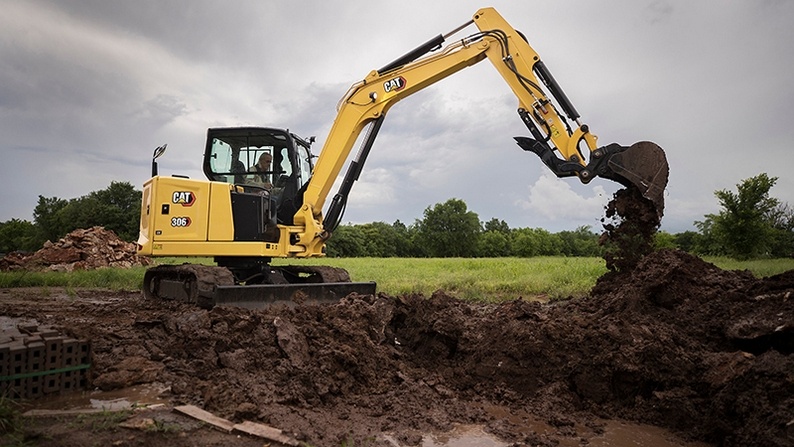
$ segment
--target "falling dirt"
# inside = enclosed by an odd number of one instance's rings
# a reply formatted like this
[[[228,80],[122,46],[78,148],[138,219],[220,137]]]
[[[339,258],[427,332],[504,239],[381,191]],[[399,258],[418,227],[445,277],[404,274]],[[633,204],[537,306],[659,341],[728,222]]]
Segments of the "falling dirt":
[[[605,248],[604,257],[607,269],[611,271],[628,271],[636,267],[642,258],[653,251],[654,245],[654,236],[660,224],[664,209],[657,209],[653,202],[642,196],[641,192],[635,187],[629,187],[617,191],[606,207],[605,216],[602,221],[605,230],[601,237],[599,242]]]
[[[632,270],[603,276],[588,297],[544,303],[516,300],[500,304],[471,304],[439,292],[431,296],[350,296],[335,304],[254,310],[226,307],[207,310],[170,302],[158,303],[142,298],[139,292],[123,293],[85,290],[69,295],[29,289],[0,290],[0,315],[46,324],[93,342],[93,386],[104,391],[153,383],[168,389],[161,397],[173,405],[191,404],[233,421],[251,420],[277,427],[312,446],[369,445],[422,445],[423,435],[473,423],[505,443],[516,446],[597,445],[610,421],[619,420],[662,427],[685,439],[723,446],[794,446],[794,271],[761,280],[740,271],[725,271],[681,251],[662,250],[645,256]],[[75,445],[97,438],[110,445],[210,445],[191,436],[87,432],[61,430],[54,440],[48,424],[33,427],[38,446]],[[551,428],[543,431],[526,430],[529,419]],[[257,445],[244,436],[231,445]]]

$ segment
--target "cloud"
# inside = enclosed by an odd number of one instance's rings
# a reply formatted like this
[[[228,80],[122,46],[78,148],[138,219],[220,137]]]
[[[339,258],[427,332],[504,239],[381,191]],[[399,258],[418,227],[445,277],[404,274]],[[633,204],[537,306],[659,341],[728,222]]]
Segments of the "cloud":
[[[72,198],[106,187],[112,179],[140,186],[148,177],[151,149],[168,142],[168,154],[160,160],[161,172],[203,178],[200,162],[208,127],[255,125],[287,128],[302,136],[317,135],[314,152],[318,153],[335,118],[336,104],[349,85],[439,33],[447,32],[469,19],[479,5],[449,1],[422,4],[421,14],[403,4],[379,3],[363,9],[355,3],[194,0],[186,4],[147,0],[124,2],[112,0],[8,0],[0,18],[0,151],[8,161],[0,164],[2,182],[0,220],[30,217],[38,195]],[[717,205],[712,191],[732,187],[742,179],[764,172],[781,179],[772,194],[794,204],[794,188],[787,172],[794,160],[790,147],[794,132],[788,122],[794,110],[794,86],[787,77],[794,68],[794,37],[794,2],[771,0],[754,3],[707,0],[683,6],[668,0],[585,3],[563,0],[538,8],[533,3],[496,1],[498,10],[528,37],[602,144],[652,140],[666,149],[671,168],[664,228],[680,232]],[[351,199],[346,217],[356,222],[414,220],[427,207],[457,196],[485,218],[498,217],[514,227],[539,226],[564,230],[596,221],[603,211],[596,197],[618,187],[602,180],[581,186],[576,179],[555,180],[533,155],[519,151],[510,137],[528,134],[515,113],[515,97],[486,60],[432,86],[391,109]]]
[[[528,188],[529,192],[526,198],[518,201],[521,207],[551,220],[563,220],[567,219],[580,220],[586,220],[591,219],[595,216],[600,216],[611,197],[601,185],[596,185],[591,188],[592,195],[587,197],[574,191],[568,181],[561,180],[550,173],[544,173],[537,181]]]

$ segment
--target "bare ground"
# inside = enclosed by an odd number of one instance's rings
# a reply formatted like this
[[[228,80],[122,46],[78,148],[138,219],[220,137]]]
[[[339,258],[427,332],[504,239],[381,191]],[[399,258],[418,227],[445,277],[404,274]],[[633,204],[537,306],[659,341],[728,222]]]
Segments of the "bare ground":
[[[447,430],[458,424],[483,424],[487,431],[517,446],[587,445],[604,430],[603,418],[636,421],[666,428],[687,439],[725,446],[794,446],[794,271],[761,280],[740,271],[724,271],[684,252],[666,250],[649,254],[631,272],[612,272],[601,278],[589,297],[542,304],[520,300],[491,305],[466,303],[439,292],[431,296],[350,296],[337,304],[256,310],[224,307],[208,311],[176,303],[144,301],[139,292],[124,293],[82,289],[72,296],[35,289],[0,290],[0,315],[34,321],[93,342],[93,386],[107,391],[150,382],[165,385],[168,405],[192,404],[237,422],[247,419],[275,426],[314,446],[391,445],[381,434],[388,433],[402,445],[418,445],[424,433]],[[70,419],[29,420],[25,442],[45,446],[84,445],[262,445],[262,440],[223,434],[178,418],[168,411],[140,412],[130,418],[176,418],[184,427],[176,431],[89,430]],[[541,421],[553,429],[534,433],[504,412]]]

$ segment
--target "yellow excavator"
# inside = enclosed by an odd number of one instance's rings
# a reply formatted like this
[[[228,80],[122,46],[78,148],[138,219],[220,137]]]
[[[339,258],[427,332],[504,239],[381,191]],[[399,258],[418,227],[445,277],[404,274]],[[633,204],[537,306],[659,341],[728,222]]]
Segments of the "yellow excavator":
[[[336,118],[317,160],[310,150],[315,138],[302,138],[288,130],[261,127],[209,128],[202,166],[208,180],[158,175],[156,159],[165,152],[165,145],[155,149],[152,161],[152,177],[143,187],[138,255],[168,257],[213,257],[217,265],[159,265],[146,272],[143,288],[146,297],[190,301],[202,306],[227,305],[261,308],[270,304],[333,301],[352,293],[370,294],[376,291],[374,282],[352,283],[346,271],[330,267],[290,266],[277,267],[270,264],[273,258],[307,258],[324,256],[326,243],[341,220],[351,189],[360,173],[388,110],[397,102],[469,66],[488,59],[518,98],[518,114],[532,136],[514,138],[522,149],[536,154],[557,177],[576,177],[585,184],[600,176],[637,189],[654,204],[661,217],[668,170],[665,154],[655,143],[641,142],[627,147],[616,144],[598,146],[597,140],[523,34],[515,30],[494,8],[479,9],[471,20],[448,33],[437,36],[352,85],[340,101]],[[356,157],[350,162],[340,186],[323,213],[323,206],[363,129],[368,128]],[[444,45],[446,41],[474,23],[478,31]]]

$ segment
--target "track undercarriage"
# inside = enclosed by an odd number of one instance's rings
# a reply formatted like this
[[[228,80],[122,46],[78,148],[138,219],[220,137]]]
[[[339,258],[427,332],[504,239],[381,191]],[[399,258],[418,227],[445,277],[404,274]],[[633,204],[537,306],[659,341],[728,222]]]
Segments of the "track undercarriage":
[[[231,262],[227,259],[217,259],[219,266],[213,266],[192,264],[156,266],[147,270],[144,277],[143,292],[145,297],[152,299],[174,300],[197,304],[204,308],[211,308],[217,305],[235,306],[250,308],[264,308],[275,305],[295,306],[301,304],[328,303],[335,302],[350,294],[375,294],[376,286],[374,282],[351,282],[349,275],[344,269],[324,266],[283,266],[275,267],[263,262]]]

